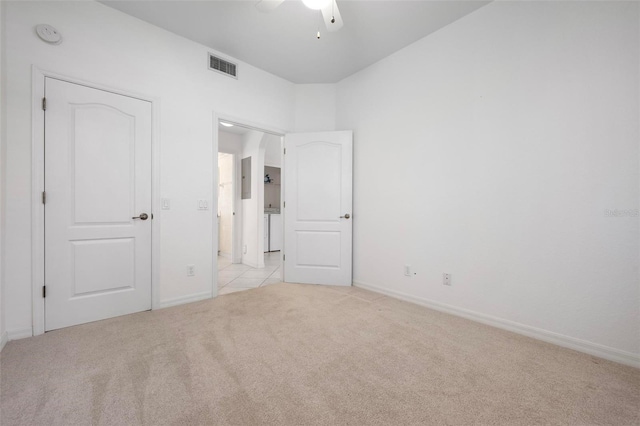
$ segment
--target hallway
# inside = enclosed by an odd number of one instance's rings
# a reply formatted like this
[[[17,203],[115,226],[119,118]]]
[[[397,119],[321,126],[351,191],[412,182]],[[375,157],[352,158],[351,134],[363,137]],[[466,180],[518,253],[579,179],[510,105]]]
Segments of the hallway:
[[[280,267],[281,263],[281,252],[264,253],[265,268],[255,268],[242,264],[234,264],[228,259],[218,255],[218,294],[222,295],[264,286],[281,282],[281,271]]]

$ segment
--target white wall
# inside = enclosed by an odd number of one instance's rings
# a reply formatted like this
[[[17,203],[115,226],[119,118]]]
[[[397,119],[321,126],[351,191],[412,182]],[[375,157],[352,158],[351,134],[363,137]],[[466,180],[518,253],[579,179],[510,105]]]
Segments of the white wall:
[[[336,130],[336,84],[306,84],[295,86],[295,124],[294,131],[299,132],[328,131]]]
[[[5,282],[4,276],[5,230],[4,222],[5,216],[5,176],[6,164],[5,160],[6,156],[5,151],[6,146],[5,141],[5,121],[5,102],[6,102],[4,94],[5,76],[4,70],[5,56],[4,33],[5,29],[4,16],[4,3],[0,1],[0,352],[7,340],[5,313],[4,282]]]
[[[171,210],[162,211],[158,217],[161,230],[160,301],[164,306],[211,295],[215,210],[213,180],[213,110],[272,128],[292,129],[294,121],[295,89],[293,84],[241,62],[238,81],[206,69],[207,48],[94,2],[45,1],[41,2],[5,2],[5,59],[6,83],[3,94],[7,101],[6,204],[6,245],[12,249],[5,252],[5,299],[10,301],[6,306],[6,328],[14,338],[31,334],[31,204],[31,64],[46,70],[120,89],[157,97],[160,101],[161,197],[171,199]],[[64,42],[57,46],[46,45],[35,36],[34,26],[40,23],[50,23],[62,33]],[[196,211],[196,199],[208,199],[213,207],[208,211]],[[186,264],[196,264],[196,277],[186,277]]]
[[[282,161],[282,138],[279,136],[269,134],[265,134],[265,166],[277,167],[280,168]]]
[[[356,283],[492,321],[591,350],[605,352],[640,365],[640,322],[638,217],[605,217],[605,209],[639,209],[639,70],[638,3],[626,2],[494,2],[337,84],[337,128],[354,129],[354,279]],[[453,286],[442,286],[442,272],[452,273]],[[406,263],[418,274],[410,278],[402,275]]]
[[[238,154],[242,154],[242,135],[233,133],[227,132],[220,130],[218,133],[219,136],[218,147],[219,152]]]
[[[233,237],[233,226],[234,218],[233,211],[235,194],[234,193],[234,168],[235,158],[233,154],[227,153],[219,153],[218,156],[218,205],[217,209],[218,219],[218,251],[219,255],[232,259]]]

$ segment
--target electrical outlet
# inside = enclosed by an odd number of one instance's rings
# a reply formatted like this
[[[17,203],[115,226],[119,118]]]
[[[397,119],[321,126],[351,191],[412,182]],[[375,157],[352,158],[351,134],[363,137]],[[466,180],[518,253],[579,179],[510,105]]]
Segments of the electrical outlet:
[[[411,270],[411,266],[409,265],[405,265],[404,268],[404,275],[407,276],[411,276],[412,274]]]
[[[187,276],[195,276],[195,265],[191,264],[187,265]]]
[[[243,248],[243,253],[246,254],[247,254],[247,245],[244,245]]]
[[[443,285],[451,286],[451,274],[447,273],[443,273]]]
[[[208,210],[208,200],[203,199],[199,199],[197,203],[197,209],[200,210]]]

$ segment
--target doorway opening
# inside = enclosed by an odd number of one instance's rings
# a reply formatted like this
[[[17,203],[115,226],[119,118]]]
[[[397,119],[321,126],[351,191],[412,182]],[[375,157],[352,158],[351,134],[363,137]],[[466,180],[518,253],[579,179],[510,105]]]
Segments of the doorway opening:
[[[218,224],[218,256],[233,262],[233,228],[234,206],[234,167],[236,155],[231,153],[218,152],[218,210],[217,214]]]
[[[217,166],[217,189],[216,242],[217,249],[215,262],[219,295],[260,287],[282,281],[282,263],[283,233],[281,208],[283,187],[281,183],[282,174],[283,135],[226,120],[222,119],[217,121],[218,141]]]

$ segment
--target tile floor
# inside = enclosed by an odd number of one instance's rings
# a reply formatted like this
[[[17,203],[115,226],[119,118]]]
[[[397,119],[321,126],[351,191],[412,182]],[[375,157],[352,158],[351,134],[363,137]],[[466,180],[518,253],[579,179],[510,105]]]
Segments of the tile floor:
[[[280,268],[281,262],[281,252],[271,252],[264,255],[265,268],[255,268],[242,264],[232,264],[229,259],[218,256],[218,294],[222,295],[245,290],[276,283],[281,282],[281,272]]]

